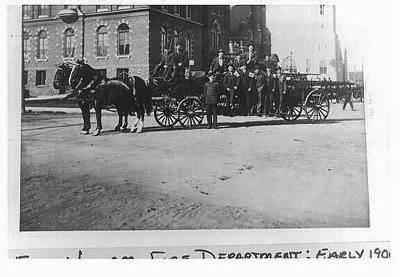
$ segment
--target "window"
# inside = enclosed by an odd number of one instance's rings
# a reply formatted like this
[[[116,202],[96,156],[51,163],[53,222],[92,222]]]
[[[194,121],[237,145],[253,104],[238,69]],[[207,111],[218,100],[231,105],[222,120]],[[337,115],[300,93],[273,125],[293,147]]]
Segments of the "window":
[[[216,11],[217,15],[221,15],[221,6],[216,6]]]
[[[79,7],[76,5],[64,5],[64,7],[63,5],[64,9],[76,9]]]
[[[186,12],[186,17],[190,19],[192,18],[192,7],[190,5],[186,5],[185,7],[186,11],[185,14]]]
[[[29,37],[28,33],[24,32],[23,39],[23,50],[24,60],[29,60],[29,46],[28,48],[29,41]]]
[[[128,24],[120,24],[118,28],[118,55],[129,55],[130,51],[130,47],[128,39],[129,31],[129,27],[126,25]]]
[[[327,69],[325,61],[321,61],[320,64],[320,69],[319,67],[320,71],[320,74],[323,75],[327,74]]]
[[[167,49],[167,37],[166,30],[163,26],[161,29],[161,54],[164,55],[164,50]]]
[[[105,26],[100,26],[97,31],[97,46],[96,55],[100,57],[104,57],[107,56],[108,52],[107,41],[108,41],[108,37],[107,30]]]
[[[320,15],[324,16],[325,14],[325,5],[320,5]]]
[[[108,5],[96,5],[96,10],[97,12],[108,11],[110,10],[110,6]]]
[[[117,5],[117,9],[120,10],[129,9],[133,6],[129,5]]]
[[[119,78],[123,80],[127,80],[129,76],[129,69],[127,68],[117,68],[117,78]]]
[[[212,5],[211,8],[211,13],[214,13],[214,15],[217,11],[217,9],[215,5]]]
[[[161,5],[161,9],[165,11],[169,10],[168,9],[167,5]]]
[[[180,16],[182,17],[186,17],[186,13],[185,15],[186,9],[185,10],[184,6],[178,6],[178,11]]]
[[[48,54],[48,50],[49,48],[47,35],[45,31],[41,31],[38,36],[38,47],[37,58],[39,59],[43,59],[47,58]]]
[[[107,77],[107,70],[105,69],[96,69],[96,74],[99,76],[103,77]]]
[[[28,5],[24,5],[23,8],[23,17],[24,19],[28,19],[32,17],[32,6]]]
[[[211,42],[212,50],[216,50],[220,45],[221,41],[221,28],[218,22],[219,21],[214,21],[213,28],[212,26],[211,33]]]
[[[321,23],[321,29],[324,29],[324,23]]]
[[[180,14],[180,6],[178,5],[174,5],[173,8],[173,12],[176,14]]]
[[[36,73],[36,86],[41,85],[45,85],[46,81],[46,71],[44,70],[37,70]]]
[[[71,28],[69,28],[65,31],[64,36],[64,57],[74,57],[75,55],[75,37],[74,30]]]
[[[48,5],[40,5],[37,7],[37,11],[38,17],[47,17],[49,14],[48,15],[49,7]]]
[[[187,53],[189,59],[193,58],[192,57],[192,40],[190,35],[188,34],[187,33],[185,40],[185,49]]]

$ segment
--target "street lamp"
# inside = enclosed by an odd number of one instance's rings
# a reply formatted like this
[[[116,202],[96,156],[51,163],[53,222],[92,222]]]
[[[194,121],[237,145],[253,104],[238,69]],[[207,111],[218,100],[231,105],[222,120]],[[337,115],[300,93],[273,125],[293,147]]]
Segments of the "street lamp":
[[[75,22],[78,21],[79,16],[82,16],[82,46],[81,55],[82,59],[84,57],[85,37],[85,15],[81,10],[79,5],[78,8],[64,9],[58,12],[56,19],[59,18],[65,23],[70,24]]]

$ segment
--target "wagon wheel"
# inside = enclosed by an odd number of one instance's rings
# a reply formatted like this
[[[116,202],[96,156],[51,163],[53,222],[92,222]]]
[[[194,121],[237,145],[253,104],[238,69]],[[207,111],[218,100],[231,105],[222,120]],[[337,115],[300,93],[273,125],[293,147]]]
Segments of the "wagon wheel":
[[[301,115],[302,109],[302,104],[300,103],[295,104],[293,103],[286,103],[285,107],[286,106],[281,114],[281,116],[284,120],[289,121],[293,121],[297,119]]]
[[[312,91],[308,94],[306,98],[304,107],[305,107],[306,114],[308,119],[314,122],[315,121],[324,121],[327,117],[329,113],[330,108],[330,104],[329,100],[328,95],[326,92],[317,89]]]
[[[167,100],[160,103],[155,103],[154,116],[155,120],[159,126],[166,127],[171,127],[175,125],[178,121],[178,115],[176,101],[173,101]]]
[[[183,128],[190,127],[195,127],[201,124],[202,121],[204,116],[203,104],[200,100],[194,97],[187,97],[179,103],[178,108],[178,119]]]

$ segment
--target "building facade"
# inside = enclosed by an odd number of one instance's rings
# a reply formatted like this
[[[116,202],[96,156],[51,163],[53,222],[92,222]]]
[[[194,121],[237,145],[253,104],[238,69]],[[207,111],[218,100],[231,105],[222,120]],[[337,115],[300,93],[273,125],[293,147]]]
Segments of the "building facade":
[[[282,68],[286,71],[318,74],[320,78],[329,78],[333,81],[344,81],[346,76],[345,71],[346,69],[342,55],[340,44],[336,31],[336,10],[334,5],[310,5],[288,6],[281,5],[279,6],[267,6],[267,25],[271,31],[271,51],[278,54]]]
[[[250,6],[242,5],[236,5],[231,8],[230,19],[230,26],[231,36],[230,38],[233,44],[234,52],[241,51],[247,51],[247,45],[251,43],[254,45],[254,49],[259,53],[262,58],[267,54],[271,54],[271,34],[266,25],[266,5],[254,5]]]
[[[25,85],[31,96],[59,94],[52,85],[56,65],[63,61],[72,61],[83,55],[91,66],[107,77],[121,77],[128,72],[133,75],[137,75],[147,79],[151,70],[160,60],[163,49],[172,49],[175,43],[180,41],[188,53],[192,69],[201,70],[209,66],[210,58],[216,53],[219,48],[227,48],[229,37],[229,22],[230,6],[185,6],[171,5],[167,6],[133,5],[92,5],[76,6],[54,5],[25,5],[23,9],[23,41],[22,46],[24,59],[23,78]],[[65,23],[57,16],[61,10],[76,8],[79,12],[77,20],[72,23]]]

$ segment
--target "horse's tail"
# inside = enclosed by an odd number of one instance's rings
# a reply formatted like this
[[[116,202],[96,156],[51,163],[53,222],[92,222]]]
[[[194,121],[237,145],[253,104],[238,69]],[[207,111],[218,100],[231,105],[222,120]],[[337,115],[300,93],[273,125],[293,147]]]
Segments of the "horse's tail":
[[[152,106],[151,91],[149,87],[143,79],[138,76],[134,76],[134,80],[135,94],[136,101],[138,105],[142,105],[144,107],[142,107],[148,115],[150,114],[152,110]]]

